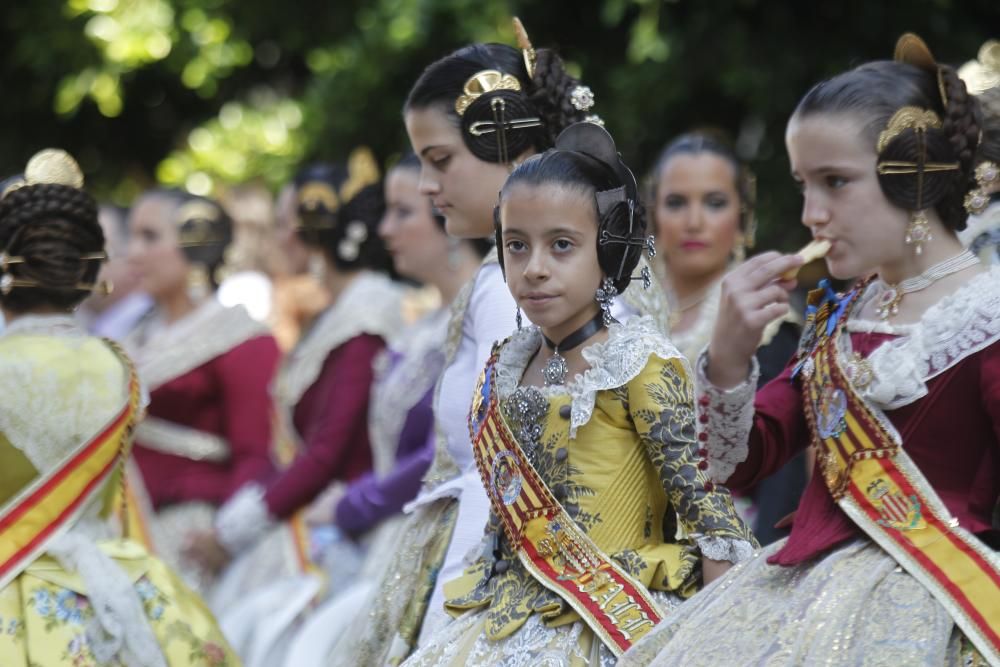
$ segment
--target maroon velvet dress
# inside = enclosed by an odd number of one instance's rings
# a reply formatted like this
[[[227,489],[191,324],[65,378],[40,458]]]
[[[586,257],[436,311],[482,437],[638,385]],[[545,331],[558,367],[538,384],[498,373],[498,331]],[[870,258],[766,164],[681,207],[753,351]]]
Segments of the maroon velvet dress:
[[[738,566],[683,605],[624,657],[620,665],[726,664],[738,655],[740,664],[833,665],[879,664],[936,665],[984,664],[988,643],[963,631],[961,614],[906,568],[857,526],[834,500],[819,472],[811,479],[796,512],[790,537],[765,549],[761,556]],[[918,324],[895,326],[856,319],[865,302],[879,295],[878,285],[870,284],[849,316],[838,346],[842,365],[857,355],[870,365],[871,381],[854,385],[858,395],[899,433],[904,451],[945,507],[953,530],[967,536],[995,571],[1000,571],[997,547],[1000,489],[1000,268],[979,275],[926,311]],[[703,356],[699,363],[699,418],[711,475],[738,489],[752,485],[811,444],[801,383],[791,366],[755,395],[751,380],[728,391],[715,388],[706,380]]]
[[[202,591],[212,578],[180,553],[191,533],[211,529],[216,509],[246,482],[268,477],[273,471],[270,455],[271,429],[269,388],[280,356],[276,342],[264,326],[252,319],[242,307],[225,308],[212,299],[179,321],[164,326],[152,313],[126,341],[150,397],[147,415],[136,431],[135,460],[142,477],[145,497],[155,512],[149,529],[156,549]]]

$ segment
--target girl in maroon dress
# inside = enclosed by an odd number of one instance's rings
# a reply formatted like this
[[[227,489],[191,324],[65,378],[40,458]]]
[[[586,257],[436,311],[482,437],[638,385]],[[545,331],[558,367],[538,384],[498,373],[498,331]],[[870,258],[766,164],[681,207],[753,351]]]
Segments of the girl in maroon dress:
[[[192,548],[205,565],[218,568],[232,561],[209,602],[221,616],[255,589],[282,577],[313,572],[309,534],[299,515],[333,481],[349,482],[367,473],[373,465],[367,424],[374,359],[384,350],[387,340],[402,328],[400,291],[384,273],[390,261],[376,230],[384,207],[378,168],[366,148],[352,154],[348,165],[322,164],[307,167],[296,180],[302,239],[324,259],[324,282],[332,298],[332,304],[322,312],[283,361],[273,384],[274,424],[273,457],[280,471],[261,483],[248,483],[221,508],[212,531],[200,535]]]
[[[923,42],[911,34],[899,40],[896,62],[870,62],[815,86],[799,104],[788,125],[786,139],[793,175],[804,193],[802,220],[816,238],[830,242],[826,265],[836,279],[865,278],[841,296],[825,285],[811,294],[800,350],[785,372],[753,396],[757,367],[752,354],[765,322],[784,312],[801,258],[768,252],[753,258],[725,279],[719,317],[709,349],[699,360],[699,413],[713,476],[738,489],[752,485],[808,446],[816,447],[819,465],[803,496],[789,537],[725,576],[684,605],[625,657],[624,664],[835,664],[975,665],[1000,663],[1000,561],[996,553],[996,506],[1000,485],[1000,271],[986,269],[955,237],[967,219],[962,202],[971,185],[981,130],[976,103],[952,68],[936,64]]]
[[[126,341],[150,397],[147,416],[137,429],[135,455],[155,516],[151,530],[156,549],[202,591],[212,579],[210,574],[182,553],[192,533],[211,527],[216,509],[244,484],[270,474],[270,399],[267,391],[280,354],[274,339],[243,307],[225,308],[212,295],[225,270],[226,250],[232,240],[231,222],[223,209],[215,201],[174,191],[157,190],[141,196],[130,214],[129,264],[138,274],[141,289],[150,295],[156,304]]]

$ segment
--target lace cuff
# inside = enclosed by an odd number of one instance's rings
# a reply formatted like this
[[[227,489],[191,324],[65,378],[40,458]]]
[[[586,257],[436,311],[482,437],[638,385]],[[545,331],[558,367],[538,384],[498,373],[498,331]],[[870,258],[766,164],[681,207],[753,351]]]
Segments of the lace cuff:
[[[697,359],[696,368],[696,392],[698,396],[698,438],[707,454],[709,477],[716,482],[723,483],[732,475],[738,465],[748,457],[748,439],[753,424],[755,392],[759,375],[759,365],[756,358],[752,359],[749,375],[744,382],[730,389],[721,389],[713,385],[707,377],[708,350],[703,350]]]
[[[736,564],[752,558],[756,550],[752,543],[743,539],[719,536],[702,536],[694,538],[702,556],[715,561],[726,561]]]
[[[235,556],[254,544],[276,525],[276,520],[270,516],[264,498],[264,489],[256,484],[248,484],[243,487],[219,509],[215,521],[215,528],[218,540],[231,556]]]

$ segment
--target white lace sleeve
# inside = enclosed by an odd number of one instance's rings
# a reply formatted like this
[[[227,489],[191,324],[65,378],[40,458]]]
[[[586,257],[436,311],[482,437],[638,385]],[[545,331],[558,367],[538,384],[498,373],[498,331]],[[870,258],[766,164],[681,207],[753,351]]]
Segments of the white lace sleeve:
[[[749,376],[744,382],[730,389],[721,389],[712,384],[707,377],[708,356],[706,350],[701,352],[697,360],[696,385],[699,438],[707,452],[710,479],[722,484],[732,475],[739,463],[743,462],[748,457],[748,438],[753,425],[754,399],[759,373],[759,365],[756,358],[752,359]]]
[[[254,484],[246,484],[220,508],[216,516],[215,523],[217,538],[230,555],[236,556],[252,546],[278,523],[269,513],[264,498],[264,491],[261,486]]]

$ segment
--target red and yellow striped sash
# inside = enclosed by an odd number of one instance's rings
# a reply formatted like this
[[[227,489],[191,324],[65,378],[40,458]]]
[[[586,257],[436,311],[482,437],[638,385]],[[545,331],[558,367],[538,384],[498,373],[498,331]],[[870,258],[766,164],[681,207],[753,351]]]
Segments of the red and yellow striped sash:
[[[645,587],[631,578],[625,571],[601,550],[564,510],[527,458],[502,416],[493,387],[495,354],[488,363],[475,396],[470,421],[475,459],[492,508],[503,522],[506,533],[517,550],[519,559],[539,583],[556,593],[574,609],[609,649],[617,656],[629,649],[661,620],[660,613]]]
[[[902,448],[900,437],[882,413],[867,403],[855,390],[839,360],[836,349],[836,334],[821,341],[812,353],[803,381],[807,420],[819,450],[823,476],[832,496],[858,526],[935,596],[990,664],[1000,664],[1000,561],[978,538],[959,526],[918,468]]]
[[[107,480],[114,474],[120,461],[127,453],[139,403],[139,382],[129,363],[129,400],[104,429],[94,437],[73,451],[60,466],[36,479],[0,509],[0,590],[19,574],[44,551],[48,543],[64,526],[71,525],[93,497],[103,491]]]

